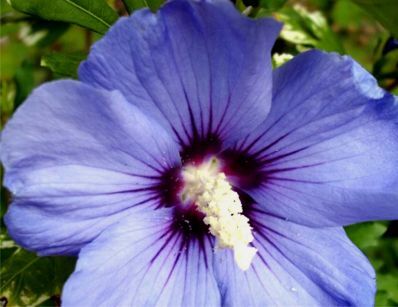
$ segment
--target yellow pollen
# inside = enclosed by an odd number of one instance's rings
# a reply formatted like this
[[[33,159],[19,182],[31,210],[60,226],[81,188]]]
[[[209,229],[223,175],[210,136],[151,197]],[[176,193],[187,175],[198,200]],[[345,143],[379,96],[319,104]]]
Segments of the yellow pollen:
[[[198,166],[189,166],[185,168],[182,173],[185,184],[181,196],[183,202],[194,202],[200,212],[202,212],[205,216],[203,220],[205,224],[209,226],[210,233],[217,238],[217,248],[231,248],[234,252],[234,257],[237,264],[240,269],[245,270],[249,268],[257,249],[248,245],[253,241],[252,229],[249,223],[249,219],[242,214],[242,206],[238,194],[233,191],[224,173],[220,172],[217,160],[214,158]]]

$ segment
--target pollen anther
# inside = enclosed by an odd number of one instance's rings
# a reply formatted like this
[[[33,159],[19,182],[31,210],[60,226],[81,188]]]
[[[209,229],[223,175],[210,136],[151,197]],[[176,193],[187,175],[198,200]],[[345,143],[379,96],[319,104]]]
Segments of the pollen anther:
[[[205,215],[203,222],[209,226],[210,233],[217,238],[217,248],[231,248],[234,252],[234,257],[238,267],[244,270],[248,269],[257,251],[257,249],[248,245],[253,241],[252,229],[249,223],[249,219],[242,214],[242,206],[238,193],[234,192],[224,173],[220,172],[218,161],[214,158],[197,166],[192,165],[185,167],[182,173],[184,181],[184,186],[181,197],[184,202],[194,202],[198,210]]]

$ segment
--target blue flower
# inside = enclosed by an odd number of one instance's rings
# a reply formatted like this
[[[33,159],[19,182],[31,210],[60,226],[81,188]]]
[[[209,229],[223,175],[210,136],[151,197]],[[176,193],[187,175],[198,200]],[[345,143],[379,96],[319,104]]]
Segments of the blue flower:
[[[270,51],[280,28],[278,23],[270,19],[251,20],[242,16],[225,0],[194,2],[177,0],[165,4],[156,15],[144,9],[122,19],[93,47],[89,56],[79,69],[79,81],[59,81],[48,83],[35,90],[6,126],[2,135],[1,158],[6,170],[5,183],[15,197],[5,219],[10,235],[21,245],[42,255],[79,255],[76,270],[65,285],[62,298],[64,306],[292,306],[373,305],[375,290],[375,274],[368,261],[346,236],[342,226],[368,220],[398,218],[398,115],[397,98],[379,88],[373,78],[349,57],[315,51],[304,52],[272,73]]]

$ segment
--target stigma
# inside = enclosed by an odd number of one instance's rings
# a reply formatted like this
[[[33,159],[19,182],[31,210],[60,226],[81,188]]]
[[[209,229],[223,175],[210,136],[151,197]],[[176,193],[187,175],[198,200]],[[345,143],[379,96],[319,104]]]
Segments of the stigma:
[[[197,166],[193,165],[189,165],[183,169],[182,174],[184,185],[181,195],[182,202],[186,204],[189,203],[194,203],[199,211],[205,215],[203,222],[209,226],[209,232],[218,239],[216,249],[227,248],[233,249],[234,257],[236,263],[240,269],[245,270],[249,268],[253,258],[257,252],[256,248],[249,246],[253,239],[252,229],[249,223],[249,219],[242,214],[242,204],[237,193],[233,190],[224,173],[220,172],[219,162],[214,157]]]

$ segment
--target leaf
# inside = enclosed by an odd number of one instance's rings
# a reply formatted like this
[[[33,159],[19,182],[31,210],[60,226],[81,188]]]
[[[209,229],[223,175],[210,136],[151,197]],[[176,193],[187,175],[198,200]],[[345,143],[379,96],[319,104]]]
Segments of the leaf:
[[[12,114],[14,107],[15,89],[15,85],[13,81],[5,79],[2,74],[1,86],[0,89],[1,92],[0,97],[1,101],[0,106],[0,130],[2,129]],[[5,188],[1,187],[0,193],[1,195],[0,200],[1,198],[0,204],[1,206],[0,211],[1,217],[4,215],[7,209],[7,205],[9,202],[9,194]],[[0,221],[0,232],[5,227],[2,218]],[[3,174],[5,169],[0,164],[0,173]],[[0,60],[4,61],[3,58]]]
[[[131,14],[134,11],[141,8],[148,7],[154,12],[158,10],[160,6],[164,3],[164,0],[122,0],[126,7],[128,12]]]
[[[2,259],[2,264],[0,272],[2,277],[0,281],[0,291],[8,300],[10,306],[23,305],[35,305],[55,295],[59,294],[65,281],[72,272],[75,264],[75,259],[66,257],[39,257],[34,254],[19,248],[14,248],[13,253],[5,259]],[[4,251],[9,248],[1,248],[2,256]]]
[[[24,13],[40,17],[47,20],[60,21],[76,24],[102,34],[106,32],[111,25],[115,22],[118,17],[116,13],[112,8],[108,6],[104,0],[33,0],[9,0],[13,8]]]
[[[350,0],[363,9],[370,15],[378,21],[389,31],[398,39],[398,19],[397,15],[398,11],[398,0]]]
[[[79,65],[81,61],[85,59],[87,55],[80,53],[72,53],[68,54],[58,53],[52,53],[54,54],[49,54],[42,57],[41,62],[41,66],[49,68],[53,73],[54,71],[55,76],[61,78],[66,77],[73,78],[77,79],[77,70]]]
[[[386,232],[387,226],[380,222],[371,222],[367,223],[364,223],[350,226],[345,229],[350,239],[361,249],[365,249],[370,247],[374,247],[378,245],[380,237]]]
[[[368,21],[371,17],[367,15],[363,10],[351,1],[337,1],[333,7],[331,14],[331,17],[334,23],[340,27],[348,28],[353,29],[360,29],[363,23]]]
[[[382,291],[386,293],[388,299],[395,302],[395,304],[398,303],[398,290],[397,292],[398,284],[398,276],[391,273],[389,274],[379,274],[377,277],[377,286],[379,291]]]
[[[14,40],[13,41],[6,39],[0,45],[1,62],[0,69],[0,73],[2,80],[7,79],[11,79],[14,75],[16,71],[20,66],[28,54],[29,52],[28,48],[22,43]]]
[[[283,5],[288,1],[286,0],[259,0],[259,4],[261,8],[263,8],[269,12],[273,12],[283,7]]]
[[[32,63],[25,61],[17,70],[14,76],[14,80],[16,88],[16,95],[14,101],[14,110],[23,102],[33,89],[35,84],[34,79],[34,67]]]
[[[8,13],[12,12],[12,9],[7,1],[2,1],[4,0],[0,1],[0,12],[2,16],[2,17]]]
[[[328,51],[336,51],[340,53],[344,53],[344,49],[337,35],[330,28],[325,17],[319,11],[315,12],[310,12],[300,5],[296,5],[293,7],[285,7],[275,13],[278,19],[282,21],[284,25],[280,36],[285,40],[291,43],[296,44],[298,49],[306,49],[314,47]]]
[[[130,14],[134,11],[141,8],[148,7],[146,0],[123,0],[123,2],[129,14]]]
[[[69,28],[69,24],[61,22],[46,21],[41,19],[32,19],[28,24],[21,27],[20,39],[28,46],[44,47],[48,46],[52,44],[62,36]]]

